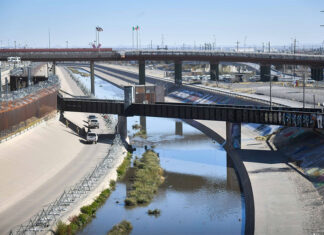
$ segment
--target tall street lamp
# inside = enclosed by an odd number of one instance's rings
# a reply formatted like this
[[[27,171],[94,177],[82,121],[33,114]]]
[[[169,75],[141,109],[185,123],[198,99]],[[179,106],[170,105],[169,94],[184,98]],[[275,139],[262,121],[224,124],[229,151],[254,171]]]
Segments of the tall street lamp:
[[[103,30],[104,29],[98,26],[96,28],[96,34],[97,48],[100,48],[101,45],[99,39],[99,32],[102,32]]]

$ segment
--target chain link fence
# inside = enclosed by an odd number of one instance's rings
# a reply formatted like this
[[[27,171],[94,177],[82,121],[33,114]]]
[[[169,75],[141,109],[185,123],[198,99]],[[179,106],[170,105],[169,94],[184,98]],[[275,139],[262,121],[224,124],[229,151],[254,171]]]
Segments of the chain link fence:
[[[117,159],[120,157],[120,150],[123,145],[120,135],[117,134],[114,139],[111,147],[108,153],[105,157],[94,169],[94,170],[87,175],[76,184],[71,187],[63,192],[55,201],[51,203],[40,211],[26,222],[16,227],[10,231],[9,235],[20,234],[36,234],[40,232],[44,232],[49,231],[52,226],[72,207],[72,204],[86,197],[88,193],[97,187],[109,170],[113,168]]]
[[[74,80],[77,85],[85,95],[90,96],[91,96],[91,92],[77,76],[75,76],[75,75],[71,70],[65,67],[64,68],[68,73],[73,80]]]

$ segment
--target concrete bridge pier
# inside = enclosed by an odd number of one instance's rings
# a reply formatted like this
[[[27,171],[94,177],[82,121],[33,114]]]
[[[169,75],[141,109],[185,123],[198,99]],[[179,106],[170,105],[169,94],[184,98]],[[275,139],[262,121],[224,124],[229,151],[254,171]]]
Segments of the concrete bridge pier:
[[[175,84],[178,85],[182,85],[182,61],[177,61],[173,62],[175,63],[174,68],[175,66]]]
[[[118,121],[116,133],[120,134],[122,140],[126,140],[127,136],[127,116],[118,115]],[[129,106],[134,102],[134,88],[131,86],[125,86],[124,89],[124,111],[126,111]]]
[[[94,61],[90,61],[90,70],[91,86],[91,95],[93,95],[94,97],[95,93],[95,84],[94,69]]]
[[[175,124],[175,135],[177,135],[182,136],[183,134],[183,123],[178,121],[176,121]]]
[[[124,111],[126,111],[129,106],[134,102],[134,87],[132,86],[125,86],[124,89]]]
[[[145,60],[140,60],[138,61],[139,67],[139,85],[145,85]]]
[[[218,62],[214,63],[216,62],[210,62],[210,80],[213,81],[219,81],[219,64]]]
[[[28,77],[27,86],[30,86],[32,81],[30,80],[32,80],[31,77],[31,65],[29,65],[28,68]],[[0,81],[1,79],[1,74],[0,76]]]
[[[2,80],[1,67],[0,68],[0,95],[2,92]]]
[[[226,122],[226,149],[228,150],[241,149],[241,123],[238,123]]]
[[[311,78],[316,81],[322,81],[323,79],[323,67],[311,67]]]
[[[261,81],[265,82],[270,81],[271,71],[271,65],[263,64],[261,64],[260,67],[260,77]]]
[[[52,71],[54,76],[55,74],[56,76],[56,61],[53,61],[52,66],[52,70],[54,71]]]
[[[128,117],[124,116],[119,115],[118,117],[117,132],[119,134],[120,134],[121,139],[124,140],[127,138],[127,118]]]
[[[145,134],[147,129],[146,126],[146,116],[140,116],[140,122],[141,130],[145,131]]]
[[[240,191],[240,187],[238,182],[237,179],[236,173],[234,168],[234,164],[232,159],[228,153],[227,156],[227,166],[226,185],[226,189],[231,191],[238,192]]]

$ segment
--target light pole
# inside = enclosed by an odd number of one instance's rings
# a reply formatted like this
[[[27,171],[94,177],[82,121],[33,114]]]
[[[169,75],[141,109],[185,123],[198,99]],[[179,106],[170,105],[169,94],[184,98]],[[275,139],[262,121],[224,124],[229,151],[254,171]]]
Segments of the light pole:
[[[305,108],[305,82],[306,73],[305,69],[306,71],[306,66],[304,66],[303,81],[303,108]]]
[[[104,31],[103,30],[103,28],[98,26],[96,28],[96,33],[97,39],[96,37],[97,41],[97,48],[100,48],[101,44],[100,46],[99,33],[100,32]]]
[[[272,110],[272,80],[271,71],[269,77],[270,75],[270,110]]]
[[[132,49],[134,49],[134,34],[135,28],[133,25],[132,30]]]

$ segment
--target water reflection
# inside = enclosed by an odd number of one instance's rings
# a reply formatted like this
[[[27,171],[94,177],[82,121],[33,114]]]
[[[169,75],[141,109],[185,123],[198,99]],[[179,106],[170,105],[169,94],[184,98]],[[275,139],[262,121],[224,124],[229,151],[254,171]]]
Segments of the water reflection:
[[[235,171],[223,148],[199,131],[180,120],[176,120],[164,118],[130,117],[127,121],[128,134],[131,138],[136,131],[131,128],[135,124],[140,124],[147,134],[147,140],[136,137],[130,139],[136,150],[133,155],[140,156],[144,151],[144,147],[154,147],[155,151],[159,153],[161,165],[165,172],[165,180],[151,203],[147,206],[127,209],[123,206],[129,184],[129,179],[134,173],[132,169],[128,171],[124,180],[117,183],[116,188],[102,208],[98,210],[96,216],[92,221],[80,234],[105,234],[116,224],[125,219],[130,221],[134,228],[131,234],[243,234],[244,228],[244,203]],[[109,83],[96,77],[95,84],[96,96],[100,98],[115,99],[123,99],[123,91]],[[161,215],[157,217],[147,215],[147,209],[161,209]],[[86,86],[90,88],[90,78],[82,78]]]
[[[239,184],[234,170],[231,163],[226,156],[226,152],[216,143],[195,129],[179,120],[156,118],[148,118],[132,117],[128,119],[128,135],[132,136],[137,130],[131,129],[135,123],[139,123],[146,127],[148,139],[131,138],[132,143],[135,148],[134,156],[140,156],[145,151],[143,146],[152,147],[159,153],[161,166],[164,170],[165,181],[161,186],[156,196],[148,206],[126,209],[123,204],[129,185],[129,179],[134,173],[132,168],[127,174],[124,180],[118,183],[116,190],[112,194],[105,205],[98,211],[96,217],[89,226],[87,226],[81,234],[105,234],[115,224],[124,219],[129,220],[133,225],[132,234],[242,234],[244,227],[242,220],[242,199]],[[147,209],[161,209],[161,215],[157,217],[147,215]],[[182,135],[178,135],[182,128]]]

